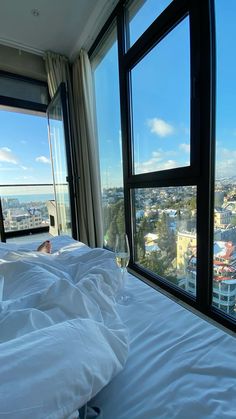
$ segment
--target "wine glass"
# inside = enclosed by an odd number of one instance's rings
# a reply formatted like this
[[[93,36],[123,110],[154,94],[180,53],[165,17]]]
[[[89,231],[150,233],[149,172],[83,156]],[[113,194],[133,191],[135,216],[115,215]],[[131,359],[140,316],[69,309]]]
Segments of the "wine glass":
[[[127,267],[129,262],[130,256],[130,252],[128,238],[126,234],[122,233],[123,234],[116,235],[115,254],[115,256],[116,262],[121,271],[122,277],[122,286],[116,297],[116,301],[121,304],[126,304],[130,299],[130,295],[124,292],[125,281],[125,277],[127,272]]]

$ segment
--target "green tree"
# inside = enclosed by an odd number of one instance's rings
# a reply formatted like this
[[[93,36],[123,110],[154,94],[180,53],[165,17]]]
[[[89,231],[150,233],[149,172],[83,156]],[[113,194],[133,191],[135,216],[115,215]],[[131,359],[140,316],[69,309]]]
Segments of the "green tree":
[[[108,248],[114,249],[115,245],[116,237],[117,234],[120,234],[125,231],[124,208],[124,203],[123,199],[119,199],[116,203],[107,205],[108,206],[104,207],[103,213],[104,221],[104,233],[106,244]]]

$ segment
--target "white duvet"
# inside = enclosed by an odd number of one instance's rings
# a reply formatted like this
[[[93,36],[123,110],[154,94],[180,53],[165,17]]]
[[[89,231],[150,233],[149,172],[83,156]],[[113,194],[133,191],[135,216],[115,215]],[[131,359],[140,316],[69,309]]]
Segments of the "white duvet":
[[[115,296],[121,280],[120,273],[115,264],[112,253],[102,249],[91,249],[84,245],[65,237],[53,238],[53,254],[43,254],[33,250],[0,244],[0,273],[4,278],[3,296],[0,305],[0,418],[23,419],[67,418],[96,394],[123,368],[127,357],[128,343],[126,330],[116,311]],[[32,247],[36,249],[36,243]]]

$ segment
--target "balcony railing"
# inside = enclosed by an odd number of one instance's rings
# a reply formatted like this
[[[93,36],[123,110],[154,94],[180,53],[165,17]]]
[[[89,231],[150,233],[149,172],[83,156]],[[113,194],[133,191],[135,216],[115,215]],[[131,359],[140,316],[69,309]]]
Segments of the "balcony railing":
[[[0,225],[1,241],[5,241],[9,238],[20,236],[25,236],[31,234],[36,234],[49,231],[49,216],[46,202],[54,199],[54,191],[53,184],[12,184],[10,185],[0,185]]]

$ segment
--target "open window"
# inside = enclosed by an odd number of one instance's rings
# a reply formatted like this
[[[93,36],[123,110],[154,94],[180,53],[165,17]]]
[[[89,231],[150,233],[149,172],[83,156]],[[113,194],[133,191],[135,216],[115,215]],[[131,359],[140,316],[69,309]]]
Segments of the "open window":
[[[47,111],[49,139],[54,189],[55,199],[55,203],[51,202],[49,206],[50,228],[58,232],[58,235],[64,234],[72,236],[75,236],[75,217],[73,216],[74,196],[72,161],[71,145],[68,112],[68,105],[66,87],[64,83],[59,86],[58,90],[48,106]]]
[[[73,225],[73,218],[71,208],[73,196],[71,179],[72,179],[67,99],[65,86],[61,85],[51,104],[47,106],[48,102],[47,89],[45,83],[35,81],[4,73],[0,75],[1,79],[0,96],[0,160],[1,182],[0,187],[1,209],[0,216],[1,242],[9,239],[21,241],[28,240],[36,233],[38,238],[44,240],[52,235],[64,234],[75,235]]]

